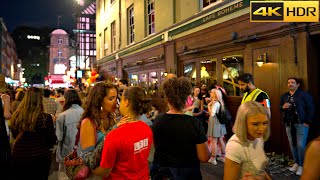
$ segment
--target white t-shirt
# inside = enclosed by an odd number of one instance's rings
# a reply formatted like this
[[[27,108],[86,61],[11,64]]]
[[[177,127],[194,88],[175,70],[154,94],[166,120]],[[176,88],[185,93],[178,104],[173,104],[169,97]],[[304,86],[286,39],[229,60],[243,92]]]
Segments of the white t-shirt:
[[[218,101],[215,101],[212,105],[211,107],[212,113],[210,116],[215,116],[219,111],[221,105],[220,104]]]
[[[239,178],[243,177],[244,173],[248,172],[253,173],[258,173],[256,172],[252,172],[256,170],[259,171],[260,169],[264,169],[267,164],[268,160],[265,153],[264,148],[264,142],[262,138],[258,138],[253,141],[249,141],[242,143],[240,143],[240,141],[236,135],[234,134],[228,141],[226,145],[226,158],[227,158],[241,165],[241,169]],[[252,162],[254,166],[252,169]],[[251,160],[251,164],[249,160]]]

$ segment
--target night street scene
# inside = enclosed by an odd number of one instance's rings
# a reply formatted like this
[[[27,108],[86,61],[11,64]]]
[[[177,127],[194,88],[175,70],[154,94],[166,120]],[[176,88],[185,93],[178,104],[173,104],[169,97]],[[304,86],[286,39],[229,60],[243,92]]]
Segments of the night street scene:
[[[205,0],[29,0],[25,1],[2,1],[0,8],[0,104],[0,180],[36,180],[203,180],[320,180],[320,110],[320,88],[320,31],[319,0],[301,1]]]

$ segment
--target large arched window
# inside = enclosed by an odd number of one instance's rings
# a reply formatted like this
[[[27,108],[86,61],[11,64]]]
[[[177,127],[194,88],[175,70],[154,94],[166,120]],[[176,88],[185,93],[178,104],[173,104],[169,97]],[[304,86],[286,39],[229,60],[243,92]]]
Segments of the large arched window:
[[[226,91],[228,96],[241,96],[239,86],[236,80],[240,73],[243,73],[243,69],[244,65],[243,63],[243,59],[242,55],[231,55],[229,56],[224,56],[222,59],[222,69],[223,85]]]

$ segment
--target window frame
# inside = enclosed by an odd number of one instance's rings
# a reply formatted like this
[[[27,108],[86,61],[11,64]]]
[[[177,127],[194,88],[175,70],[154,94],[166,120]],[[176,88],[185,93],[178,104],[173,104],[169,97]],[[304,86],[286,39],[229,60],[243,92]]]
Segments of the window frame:
[[[155,0],[147,0],[146,3],[146,12],[147,24],[146,22],[147,26],[147,35],[150,35],[155,33]],[[150,13],[149,10],[149,6],[150,8]],[[153,29],[152,27],[153,25]]]
[[[61,49],[60,48],[57,52],[58,57],[62,57],[62,55],[63,53]]]
[[[63,37],[58,37],[57,42],[59,44],[63,44]]]
[[[213,1],[215,0],[208,0],[209,2],[209,4],[208,5],[204,7],[204,1],[206,0],[199,0],[200,6],[199,6],[201,10],[205,10],[222,2],[224,1],[222,0],[216,0],[214,3]]]
[[[113,21],[110,26],[111,26],[111,52],[115,52],[116,50],[116,21]]]
[[[104,54],[104,56],[107,56],[109,47],[110,46],[106,47],[106,42],[109,46],[108,37],[108,28],[107,26],[104,30],[104,36],[103,34],[104,39],[103,37],[104,42],[103,40],[103,46],[102,46]]]
[[[134,27],[134,5],[132,4],[127,10],[127,14],[128,24],[127,22],[128,29],[127,27],[128,31],[127,31],[128,33],[128,44],[130,44],[134,43],[134,34],[135,36]]]

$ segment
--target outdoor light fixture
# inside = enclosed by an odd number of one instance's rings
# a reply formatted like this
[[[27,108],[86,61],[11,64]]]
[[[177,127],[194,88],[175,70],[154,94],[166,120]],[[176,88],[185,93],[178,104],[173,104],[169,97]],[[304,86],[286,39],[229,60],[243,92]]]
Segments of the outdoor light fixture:
[[[167,68],[166,69],[163,73],[164,78],[165,77],[169,74],[171,73],[171,67]],[[170,70],[167,70],[168,69]]]
[[[260,67],[264,64],[267,63],[267,53],[263,53],[262,55],[259,55],[258,60],[256,62],[259,67]]]

